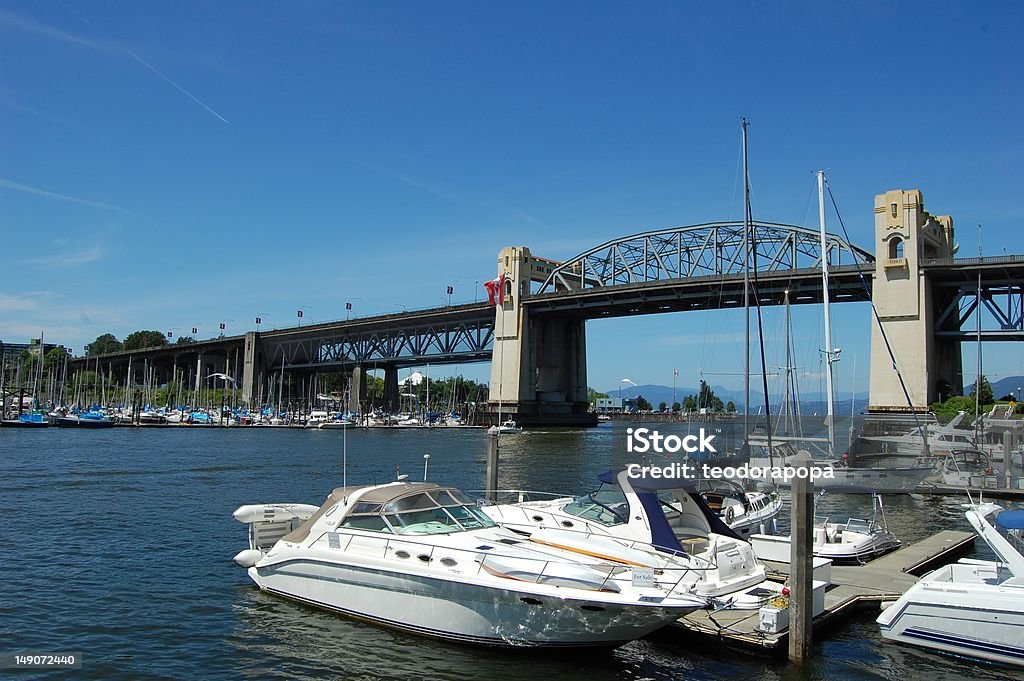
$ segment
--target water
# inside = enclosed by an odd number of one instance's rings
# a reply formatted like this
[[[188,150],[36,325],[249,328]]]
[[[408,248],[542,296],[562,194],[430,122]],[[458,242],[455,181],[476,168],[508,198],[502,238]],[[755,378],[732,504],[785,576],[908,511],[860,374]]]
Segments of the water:
[[[1023,679],[1024,674],[883,642],[870,614],[844,624],[818,645],[815,661],[802,670],[773,659],[713,648],[668,631],[613,651],[578,653],[503,652],[431,641],[353,621],[260,593],[230,558],[246,544],[245,528],[230,517],[237,505],[259,502],[320,502],[341,481],[342,431],[194,428],[81,430],[53,428],[39,431],[0,430],[0,496],[7,510],[1,547],[0,649],[83,653],[84,669],[64,672],[17,672],[16,678],[152,679],[323,678],[356,679],[472,679],[521,681],[525,677],[596,680],[669,679]],[[346,434],[349,484],[393,479],[397,467],[414,481],[423,478],[423,453],[429,453],[429,479],[473,490],[483,487],[485,434],[481,430],[355,431]],[[593,429],[536,431],[502,438],[500,487],[585,492],[600,471],[635,460],[627,454],[622,423]],[[908,543],[944,528],[969,530],[957,498],[890,497],[885,505],[890,527]],[[838,495],[822,500],[824,510],[870,517],[870,502],[860,497]]]

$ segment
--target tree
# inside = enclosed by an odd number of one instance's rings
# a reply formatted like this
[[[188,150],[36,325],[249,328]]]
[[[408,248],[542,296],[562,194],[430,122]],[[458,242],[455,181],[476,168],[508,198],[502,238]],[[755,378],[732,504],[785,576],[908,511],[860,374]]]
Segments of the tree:
[[[123,350],[133,350],[157,347],[161,347],[167,345],[167,340],[164,333],[158,331],[140,330],[130,334],[124,339],[123,346]]]
[[[983,374],[980,378],[980,393],[977,399],[978,402],[982,405],[992,404],[994,401],[992,388],[987,378]],[[978,384],[976,383],[972,388],[970,395],[973,398],[978,389]]]
[[[722,401],[704,380],[700,380],[700,390],[697,401],[700,407],[704,407],[712,411],[718,412],[724,410],[724,405]]]
[[[695,396],[690,395],[685,398],[682,406],[684,410],[688,412],[695,411],[697,405]]]
[[[597,399],[603,399],[608,397],[608,395],[604,393],[598,391],[592,388],[588,387],[587,395],[587,399],[589,404],[596,404]]]
[[[736,406],[734,402],[730,400],[727,404],[725,408],[727,412],[732,413],[736,412]]]
[[[196,343],[195,337],[190,336],[179,336],[177,340],[175,341],[174,345],[181,345],[192,344]]]
[[[48,371],[54,368],[60,368],[63,364],[68,355],[67,351],[62,347],[56,347],[47,352],[44,358],[44,370]]]
[[[666,402],[663,401],[659,403],[659,412],[663,412],[667,411],[668,406]]]
[[[682,408],[681,404],[678,401],[673,403],[672,408],[672,412],[675,413],[679,413]]]
[[[651,411],[652,407],[651,403],[641,395],[638,395],[636,399],[636,406],[639,411]]]
[[[124,348],[122,343],[112,334],[107,333],[97,337],[95,341],[85,346],[85,355],[88,356],[102,355],[122,351]]]

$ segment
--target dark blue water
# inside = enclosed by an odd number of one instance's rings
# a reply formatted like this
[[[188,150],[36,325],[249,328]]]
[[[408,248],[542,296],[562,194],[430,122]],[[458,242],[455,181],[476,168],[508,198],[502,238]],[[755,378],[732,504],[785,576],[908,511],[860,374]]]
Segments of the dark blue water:
[[[527,651],[502,652],[430,641],[348,620],[258,592],[230,558],[246,544],[246,529],[230,517],[237,505],[259,502],[319,502],[342,480],[342,432],[248,428],[218,429],[193,428],[84,430],[51,428],[37,431],[0,429],[0,494],[5,512],[0,552],[0,649],[82,653],[85,661],[81,671],[5,672],[16,678],[150,679],[325,678],[352,679],[477,679],[521,681],[525,678],[589,679],[963,679],[1024,678],[1024,674],[882,642],[869,613],[844,625],[818,644],[816,661],[801,670],[769,658],[716,649],[668,631],[610,652],[565,655]],[[399,469],[413,480],[422,478],[425,452],[430,454],[429,479],[475,490],[483,486],[484,433],[476,430],[357,431],[346,434],[349,484],[391,480]],[[626,454],[622,424],[587,430],[536,432],[502,438],[501,487],[575,492],[589,491],[597,473],[633,460]],[[914,541],[942,528],[969,530],[957,498],[891,497],[885,505],[890,527],[905,541]],[[838,496],[822,501],[832,513],[870,514],[870,503],[857,496]]]

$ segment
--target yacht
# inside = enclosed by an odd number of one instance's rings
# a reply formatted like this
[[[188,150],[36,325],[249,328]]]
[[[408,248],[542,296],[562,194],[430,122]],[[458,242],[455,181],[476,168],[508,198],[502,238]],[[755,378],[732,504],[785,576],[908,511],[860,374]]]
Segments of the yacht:
[[[783,503],[776,491],[746,491],[738,482],[722,479],[697,480],[696,488],[711,509],[717,513],[732,530],[745,540],[753,533],[765,534],[774,529],[774,519],[781,511]]]
[[[519,426],[516,421],[509,419],[504,421],[499,425],[491,426],[488,430],[488,434],[504,434],[519,433],[523,431],[522,427]]]
[[[827,517],[815,515],[813,534],[813,556],[831,559],[835,562],[863,562],[899,548],[902,543],[888,528],[885,520],[881,497],[876,494],[871,496],[873,501],[873,516],[870,520],[851,518],[844,521],[834,521]],[[878,522],[879,510],[882,520]]]
[[[87,412],[70,413],[61,416],[56,419],[56,426],[61,427],[102,428],[107,428],[115,426],[115,421],[105,416],[102,412],[96,411],[89,411]]]
[[[320,507],[291,504],[261,504],[238,507],[233,517],[249,526],[249,547],[233,558],[262,590],[353,617],[413,633],[454,641],[501,646],[616,646],[645,635],[693,611],[708,606],[708,601],[686,588],[691,575],[666,562],[659,554],[609,542],[592,552],[559,548],[497,525],[462,492],[439,484],[398,482],[379,485],[336,488]]]
[[[961,449],[951,451],[944,461],[942,471],[942,480],[945,485],[969,488],[975,488],[996,487],[996,475],[990,456],[981,450],[973,449]]]
[[[539,493],[513,492],[521,501],[514,503],[485,505],[481,508],[491,519],[505,527],[530,536],[533,540],[559,546],[583,547],[605,538],[639,542],[653,547],[692,575],[690,589],[695,593],[735,607],[759,607],[763,596],[769,594],[764,566],[759,564],[750,546],[728,527],[708,506],[696,491],[682,488],[679,480],[633,479],[624,471],[603,473],[598,479],[604,484],[596,491],[580,497],[533,498]]]
[[[1005,511],[990,502],[972,506],[964,513],[972,526],[997,556],[997,561],[965,559],[938,569],[924,576],[900,598],[885,608],[877,620],[886,639],[1009,665],[1024,667],[1024,572],[1024,557],[1021,552],[1024,545],[1024,511]],[[1005,537],[987,518],[996,513],[995,523],[1007,533]]]

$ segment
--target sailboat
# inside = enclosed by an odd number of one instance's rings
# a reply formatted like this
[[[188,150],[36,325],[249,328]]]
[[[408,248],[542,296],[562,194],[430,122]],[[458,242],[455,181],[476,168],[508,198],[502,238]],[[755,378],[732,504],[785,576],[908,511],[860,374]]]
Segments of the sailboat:
[[[841,350],[832,346],[830,317],[828,258],[824,194],[825,182],[824,171],[818,171],[817,178],[819,201],[819,222],[822,271],[825,370],[827,411],[826,418],[828,432],[824,456],[815,458],[815,464],[830,469],[831,475],[814,480],[816,488],[839,492],[910,493],[926,478],[935,472],[934,466],[926,463],[879,468],[862,468],[850,466],[848,460],[835,456],[834,394],[833,364],[838,361]],[[767,442],[750,442],[751,452],[749,462],[751,466],[765,466],[786,465],[788,459],[797,454],[796,443],[814,444],[816,439],[804,437],[784,439],[773,443],[769,434]]]

